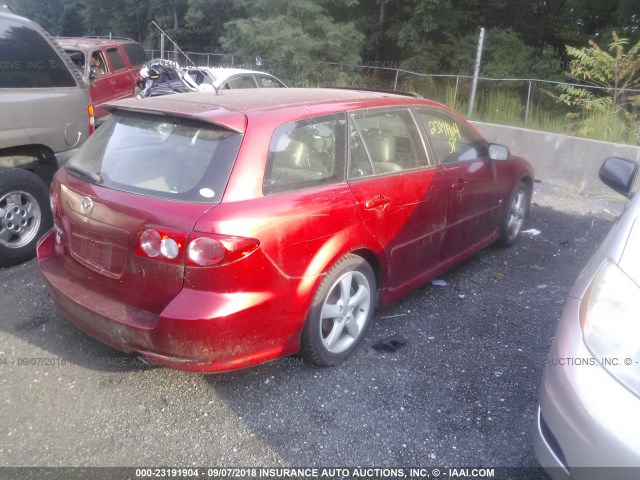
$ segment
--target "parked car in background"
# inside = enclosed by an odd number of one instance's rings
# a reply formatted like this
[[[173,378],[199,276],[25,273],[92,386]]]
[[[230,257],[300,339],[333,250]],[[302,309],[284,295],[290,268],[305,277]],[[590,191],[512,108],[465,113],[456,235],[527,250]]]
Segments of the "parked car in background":
[[[34,22],[12,14],[0,7],[0,266],[12,265],[34,257],[37,240],[53,226],[48,195],[50,182],[59,166],[91,133],[93,128],[93,108],[82,77],[61,48],[49,34]]]
[[[547,360],[540,392],[534,437],[534,448],[539,462],[553,479],[638,479],[640,469],[640,357],[640,196],[635,195],[602,244],[581,273],[570,293]],[[638,169],[637,163],[615,157],[605,160],[599,176],[610,187],[629,198]]]
[[[136,91],[136,84],[140,68],[147,60],[146,53],[140,44],[128,38],[114,37],[110,38],[100,37],[57,37],[58,42],[82,72],[90,93],[95,110],[96,119],[100,119],[109,113],[101,106],[106,102],[135,96]]]
[[[184,69],[194,84],[198,86],[203,90],[210,86],[220,90],[233,89],[262,88],[287,88],[286,84],[274,76],[264,72],[243,69],[227,68],[193,67]]]
[[[186,72],[180,68],[178,64],[169,60],[159,59],[153,59],[144,63],[139,73],[137,84],[139,91],[137,98],[143,98],[174,94],[177,93],[187,93],[200,91],[201,89],[188,78]],[[208,86],[210,90],[214,90],[212,86]],[[208,89],[202,88],[203,91]]]
[[[55,178],[51,192],[55,226],[38,247],[39,267],[56,303],[71,322],[104,343],[162,365],[185,370],[213,372],[247,367],[301,350],[308,360],[320,365],[335,365],[348,357],[363,338],[377,306],[387,305],[496,241],[508,247],[518,239],[530,203],[533,181],[532,167],[523,159],[509,154],[507,147],[490,144],[460,116],[440,104],[407,96],[337,89],[275,89],[267,95],[255,89],[214,94],[202,92],[120,101],[109,106],[113,114]]]

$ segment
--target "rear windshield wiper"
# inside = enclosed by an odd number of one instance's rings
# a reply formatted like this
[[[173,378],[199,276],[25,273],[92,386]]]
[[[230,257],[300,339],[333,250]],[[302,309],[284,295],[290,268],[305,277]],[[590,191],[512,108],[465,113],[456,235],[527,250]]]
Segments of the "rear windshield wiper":
[[[72,173],[80,176],[91,181],[91,183],[98,184],[102,183],[102,179],[100,175],[92,171],[83,168],[78,166],[66,164],[65,168]]]

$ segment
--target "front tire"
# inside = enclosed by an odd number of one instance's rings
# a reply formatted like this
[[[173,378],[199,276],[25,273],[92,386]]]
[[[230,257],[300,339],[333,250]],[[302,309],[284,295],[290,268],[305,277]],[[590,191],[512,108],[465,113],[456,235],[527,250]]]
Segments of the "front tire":
[[[518,239],[521,233],[524,220],[527,215],[529,206],[529,192],[527,186],[521,181],[516,187],[510,198],[502,221],[500,227],[500,237],[499,242],[503,247],[508,247],[514,244]]]
[[[49,201],[48,188],[42,180],[35,174],[23,169],[9,169],[0,171],[0,266],[6,267],[20,263],[34,257],[37,241],[51,228],[53,221]]]
[[[327,273],[315,295],[303,329],[301,341],[301,352],[305,358],[316,365],[325,366],[337,365],[351,355],[363,338],[374,314],[376,293],[376,282],[372,268],[363,258],[349,253],[339,260]]]

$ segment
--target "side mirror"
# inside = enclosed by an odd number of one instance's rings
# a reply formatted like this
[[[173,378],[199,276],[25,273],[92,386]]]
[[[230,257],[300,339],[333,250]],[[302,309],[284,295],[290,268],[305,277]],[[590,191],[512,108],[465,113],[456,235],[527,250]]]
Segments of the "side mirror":
[[[91,86],[94,86],[95,84],[96,75],[94,71],[90,71],[88,78],[89,78],[89,82]]]
[[[498,161],[508,160],[510,155],[509,151],[507,147],[499,144],[489,144],[488,149],[488,155],[490,159]]]
[[[638,164],[634,161],[618,157],[610,157],[604,161],[599,172],[599,178],[603,183],[624,196],[630,198],[632,189],[638,169]]]

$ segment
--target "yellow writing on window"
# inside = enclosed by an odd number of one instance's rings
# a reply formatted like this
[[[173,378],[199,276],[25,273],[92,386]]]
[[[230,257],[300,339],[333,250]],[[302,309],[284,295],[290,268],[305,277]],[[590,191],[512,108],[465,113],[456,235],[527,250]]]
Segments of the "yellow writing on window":
[[[452,154],[456,152],[456,143],[457,139],[454,137],[450,137],[448,142],[451,148],[449,153]]]
[[[448,143],[451,148],[450,153],[455,153],[457,140],[461,138],[460,132],[459,131],[458,124],[453,122],[437,121],[428,121],[428,126],[430,135],[436,135],[448,137]]]

